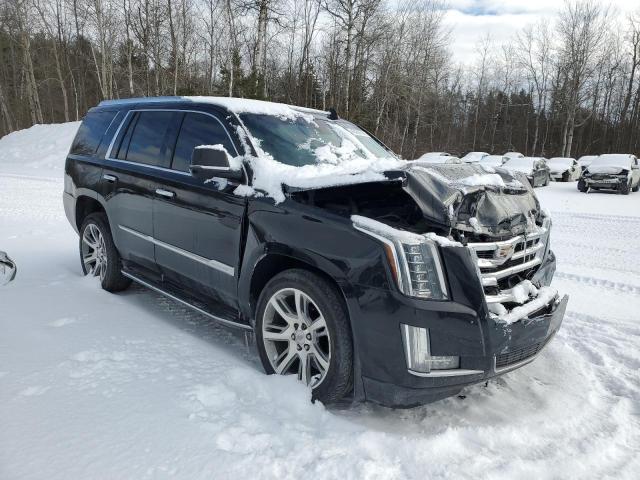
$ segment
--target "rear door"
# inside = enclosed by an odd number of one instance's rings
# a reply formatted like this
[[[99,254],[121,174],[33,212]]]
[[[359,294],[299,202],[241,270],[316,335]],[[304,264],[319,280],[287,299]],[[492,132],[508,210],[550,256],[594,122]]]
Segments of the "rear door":
[[[171,129],[175,123],[176,112],[162,110],[129,111],[108,151],[102,175],[103,193],[114,241],[125,263],[130,262],[132,266],[139,267],[147,274],[159,271],[155,261],[155,253],[153,239],[153,200],[155,196],[157,172],[169,166],[171,159],[171,150],[167,143],[167,139],[172,136]]]
[[[182,111],[172,156],[171,171],[160,173],[159,179],[161,184],[156,191],[153,207],[155,245],[155,258],[165,280],[173,282],[182,288],[188,288],[190,293],[199,292],[204,298],[235,306],[237,295],[237,269],[240,257],[242,223],[245,213],[247,201],[245,197],[234,195],[233,191],[239,184],[226,180],[206,183],[191,176],[189,168],[192,153],[195,146],[222,144],[233,157],[239,154],[238,149],[231,137],[223,119],[212,113],[197,111]]]

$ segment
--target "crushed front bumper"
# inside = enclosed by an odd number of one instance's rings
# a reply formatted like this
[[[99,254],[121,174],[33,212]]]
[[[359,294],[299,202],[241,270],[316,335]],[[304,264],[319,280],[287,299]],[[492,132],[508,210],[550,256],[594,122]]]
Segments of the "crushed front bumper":
[[[444,302],[412,299],[387,291],[362,289],[357,303],[349,306],[352,321],[357,360],[356,383],[356,399],[364,399],[387,406],[405,408],[420,405],[458,394],[465,387],[482,382],[525,365],[536,358],[560,328],[566,309],[568,297],[554,297],[548,303],[525,318],[509,324],[498,321],[489,313],[483,288],[478,279],[464,272],[475,272],[474,259],[465,248],[444,248],[442,255],[447,271],[452,300]],[[403,324],[428,329],[432,356],[460,356],[459,369],[433,370],[428,374],[417,374],[408,370],[401,330]],[[536,271],[535,282],[548,286],[555,270],[555,256],[549,251]]]
[[[501,341],[489,349],[485,355],[460,357],[465,368],[460,370],[460,374],[450,371],[434,371],[429,375],[422,377],[415,377],[411,384],[383,381],[370,377],[362,376],[365,396],[367,400],[391,407],[407,408],[428,403],[458,394],[464,387],[483,382],[521,367],[533,361],[543,350],[559,329],[565,314],[568,296],[555,300],[548,313],[512,324],[508,329],[502,330],[505,334]]]

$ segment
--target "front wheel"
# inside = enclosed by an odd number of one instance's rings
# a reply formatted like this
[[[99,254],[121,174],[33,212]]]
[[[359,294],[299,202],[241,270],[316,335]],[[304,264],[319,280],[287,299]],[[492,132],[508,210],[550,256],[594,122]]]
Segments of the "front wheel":
[[[577,188],[580,192],[585,193],[588,191],[588,187],[585,182],[584,179],[579,179],[578,181]]]
[[[623,195],[629,195],[629,194],[631,190],[631,181],[628,182],[620,187],[620,193]]]
[[[640,189],[640,179],[638,183],[635,187],[632,188],[632,192],[638,192]]]
[[[267,374],[294,375],[312,389],[312,398],[325,403],[336,402],[352,389],[353,347],[346,309],[335,287],[321,277],[309,271],[294,269],[279,273],[267,283],[260,296],[257,307],[255,331],[259,356]]]
[[[131,284],[131,280],[121,274],[122,266],[120,256],[113,241],[105,213],[96,212],[87,216],[81,225],[80,232],[79,247],[83,274],[99,277],[103,289],[112,292],[124,290]]]

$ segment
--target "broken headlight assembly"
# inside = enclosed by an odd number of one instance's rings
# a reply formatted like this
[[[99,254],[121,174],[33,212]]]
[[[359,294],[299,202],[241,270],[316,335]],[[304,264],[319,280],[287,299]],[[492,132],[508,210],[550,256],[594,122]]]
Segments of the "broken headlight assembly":
[[[379,222],[362,222],[354,221],[354,227],[382,242],[392,275],[399,290],[404,294],[410,297],[435,300],[447,300],[448,296],[444,273],[437,245],[432,241],[421,235],[394,229],[383,224],[379,224],[382,228],[375,228]]]

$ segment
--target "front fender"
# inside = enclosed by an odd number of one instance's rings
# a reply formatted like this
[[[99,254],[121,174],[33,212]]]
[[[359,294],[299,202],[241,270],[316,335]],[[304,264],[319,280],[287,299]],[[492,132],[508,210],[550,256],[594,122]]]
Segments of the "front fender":
[[[359,284],[384,289],[390,288],[386,262],[382,246],[376,241],[353,228],[351,220],[287,200],[278,206],[250,203],[247,220],[245,248],[241,264],[238,286],[238,301],[244,317],[251,318],[252,278],[258,264],[272,255],[294,260],[320,271],[337,283],[347,301],[353,295],[353,291]]]

